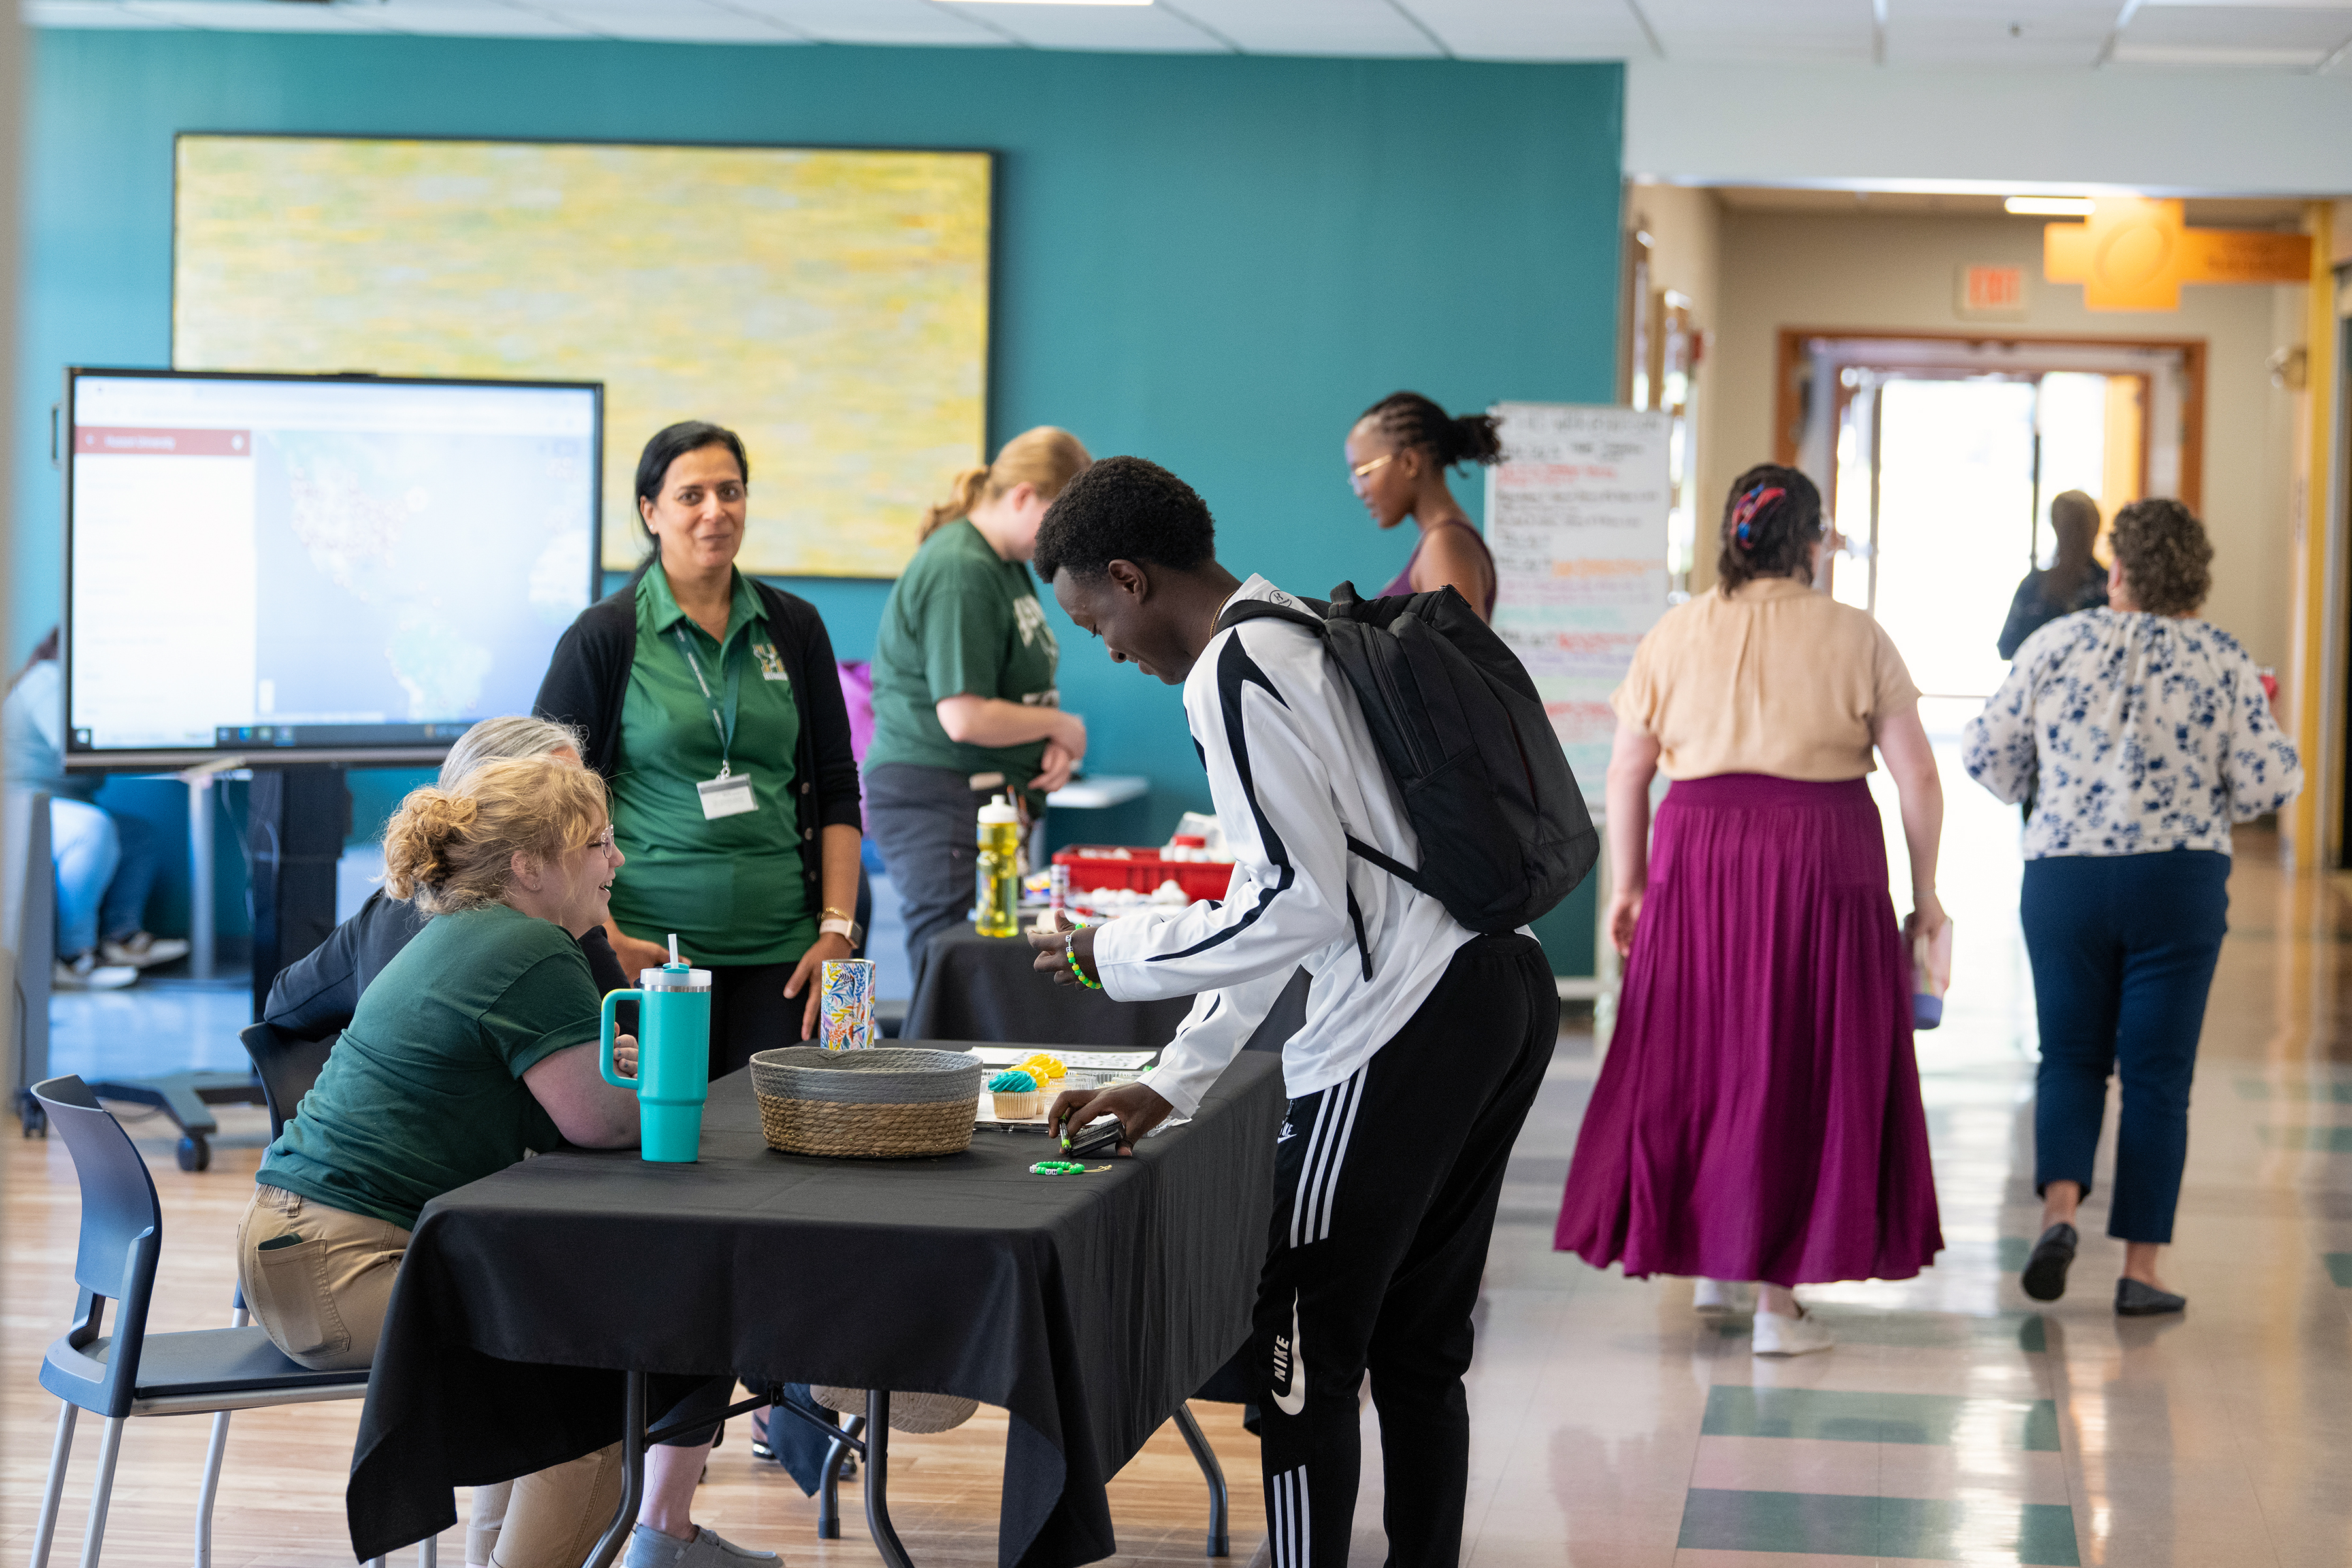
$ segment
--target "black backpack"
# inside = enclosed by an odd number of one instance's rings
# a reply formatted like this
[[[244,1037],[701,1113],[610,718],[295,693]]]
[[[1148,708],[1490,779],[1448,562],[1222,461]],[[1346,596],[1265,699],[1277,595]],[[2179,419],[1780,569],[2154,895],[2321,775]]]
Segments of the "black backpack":
[[[1513,931],[1552,910],[1588,876],[1599,855],[1599,839],[1579,787],[1531,679],[1514,653],[1453,588],[1366,601],[1343,582],[1328,605],[1307,600],[1314,613],[1261,600],[1233,602],[1218,618],[1218,630],[1255,617],[1277,619],[1316,629],[1358,699],[1370,735],[1398,788],[1420,843],[1422,866],[1411,868],[1349,835],[1349,850],[1442,901],[1454,920],[1475,931]]]

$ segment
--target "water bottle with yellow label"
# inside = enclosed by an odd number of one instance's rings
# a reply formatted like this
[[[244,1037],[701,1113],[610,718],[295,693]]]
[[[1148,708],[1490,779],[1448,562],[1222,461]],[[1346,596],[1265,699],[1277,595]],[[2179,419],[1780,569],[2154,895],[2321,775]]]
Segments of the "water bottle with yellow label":
[[[1006,795],[998,795],[978,812],[974,920],[978,935],[1008,938],[1016,934],[1019,884],[1020,825],[1018,816]]]

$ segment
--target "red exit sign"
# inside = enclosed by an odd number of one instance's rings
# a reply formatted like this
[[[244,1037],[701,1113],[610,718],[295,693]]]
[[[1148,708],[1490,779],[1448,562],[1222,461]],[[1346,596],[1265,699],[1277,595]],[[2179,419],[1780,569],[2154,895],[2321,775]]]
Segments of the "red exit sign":
[[[1958,269],[1956,308],[1962,317],[2021,317],[2025,314],[2025,267],[2021,264],[1964,264]]]

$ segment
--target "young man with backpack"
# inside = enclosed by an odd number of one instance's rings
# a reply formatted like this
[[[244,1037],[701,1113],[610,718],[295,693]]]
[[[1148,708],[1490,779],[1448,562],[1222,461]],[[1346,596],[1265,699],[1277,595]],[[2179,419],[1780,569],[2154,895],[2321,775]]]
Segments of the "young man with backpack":
[[[1276,1199],[1252,1336],[1269,1533],[1276,1568],[1345,1563],[1359,1479],[1359,1389],[1368,1368],[1381,1421],[1391,1564],[1452,1568],[1460,1549],[1470,1435],[1463,1376],[1472,1359],[1474,1311],[1507,1155],[1548,1065],[1559,1025],[1557,990],[1540,946],[1522,931],[1480,934],[1401,872],[1430,884],[1419,835],[1336,646],[1305,603],[1255,576],[1241,583],[1214,558],[1213,520],[1194,490],[1162,468],[1131,457],[1097,462],[1070,483],[1040,526],[1034,565],[1066,612],[1119,661],[1183,688],[1184,709],[1236,868],[1227,895],[1157,922],[1142,918],[1033,937],[1039,969],[1122,1000],[1199,996],[1157,1069],[1137,1083],[1061,1095],[1050,1114],[1056,1126],[1118,1115],[1129,1146],[1172,1113],[1191,1114],[1302,963],[1314,976],[1304,1025],[1282,1049],[1289,1110],[1278,1139]]]

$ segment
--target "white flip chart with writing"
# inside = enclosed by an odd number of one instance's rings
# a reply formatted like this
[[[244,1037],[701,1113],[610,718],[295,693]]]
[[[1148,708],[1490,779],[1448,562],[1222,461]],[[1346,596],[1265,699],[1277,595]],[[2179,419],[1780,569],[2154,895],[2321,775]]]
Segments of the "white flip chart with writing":
[[[1491,409],[1500,419],[1504,460],[1486,471],[1486,532],[1499,580],[1494,627],[1529,669],[1596,822],[1601,815],[1615,722],[1609,695],[1622,679],[1640,639],[1666,608],[1670,416],[1611,406],[1502,402]]]

